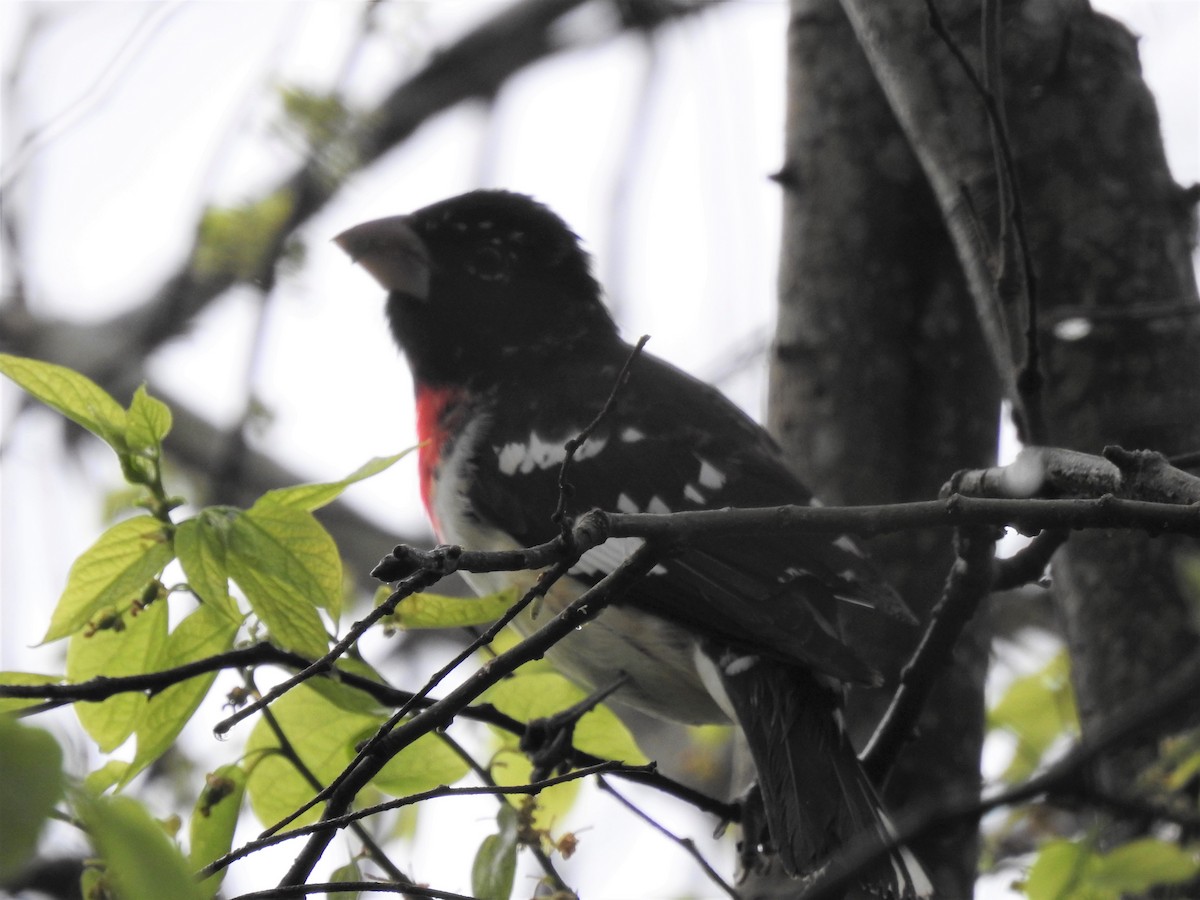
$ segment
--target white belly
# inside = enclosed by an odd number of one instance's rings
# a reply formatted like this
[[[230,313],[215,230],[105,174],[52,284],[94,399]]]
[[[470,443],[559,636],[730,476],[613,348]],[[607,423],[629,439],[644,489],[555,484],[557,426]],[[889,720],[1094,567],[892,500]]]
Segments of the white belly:
[[[657,717],[689,724],[722,723],[729,720],[707,689],[696,668],[696,643],[686,632],[657,617],[614,604],[595,618],[550,648],[546,656],[560,672],[586,689],[603,689],[623,674],[627,680],[614,697]],[[531,635],[577,597],[583,585],[568,576],[557,584],[542,602],[536,619],[528,608],[513,623],[524,636]],[[486,594],[514,585],[525,591],[536,579],[536,573],[462,573],[475,593]]]

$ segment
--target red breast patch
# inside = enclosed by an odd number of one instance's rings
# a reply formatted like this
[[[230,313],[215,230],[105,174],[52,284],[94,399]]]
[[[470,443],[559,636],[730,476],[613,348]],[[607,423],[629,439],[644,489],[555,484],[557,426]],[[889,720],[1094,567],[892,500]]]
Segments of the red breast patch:
[[[439,526],[434,516],[431,500],[435,474],[450,433],[448,425],[449,412],[462,394],[461,390],[453,387],[418,385],[416,389],[416,420],[418,439],[421,443],[418,453],[418,467],[422,502],[436,530]]]

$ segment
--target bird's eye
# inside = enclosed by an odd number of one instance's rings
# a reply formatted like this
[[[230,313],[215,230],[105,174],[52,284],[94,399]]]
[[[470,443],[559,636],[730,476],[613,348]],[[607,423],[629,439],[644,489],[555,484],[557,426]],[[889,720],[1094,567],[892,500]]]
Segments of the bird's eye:
[[[510,273],[510,257],[500,248],[493,245],[486,245],[475,250],[467,264],[468,271],[475,277],[481,280],[492,282],[508,280]]]

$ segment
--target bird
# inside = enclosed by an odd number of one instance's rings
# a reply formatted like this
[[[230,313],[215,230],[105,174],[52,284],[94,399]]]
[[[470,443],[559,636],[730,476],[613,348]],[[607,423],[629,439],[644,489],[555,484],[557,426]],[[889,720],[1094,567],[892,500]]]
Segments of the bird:
[[[715,388],[622,340],[579,236],[551,209],[524,193],[483,188],[433,203],[414,212],[365,222],[338,234],[333,241],[385,289],[387,324],[414,377],[421,498],[439,541],[481,551],[532,547],[558,535],[559,476],[568,441],[595,425],[571,459],[569,510],[660,513],[815,502],[768,433]],[[667,555],[599,616],[552,648],[548,658],[564,675],[592,691],[620,682],[614,699],[662,719],[689,724],[732,723],[742,728],[756,769],[765,815],[768,848],[789,875],[805,879],[822,870],[840,846],[867,833],[886,839],[892,831],[877,791],[862,768],[845,731],[842,709],[846,685],[879,683],[878,674],[842,640],[839,609],[853,605],[915,622],[897,594],[882,581],[853,537],[776,532],[699,538]],[[621,537],[587,550],[544,601],[554,613],[610,572],[643,542]],[[880,896],[906,899],[930,896],[930,880],[906,847],[863,876],[864,886]],[[530,574],[463,573],[480,595],[532,582]],[[516,622],[527,633],[536,627],[527,611]]]

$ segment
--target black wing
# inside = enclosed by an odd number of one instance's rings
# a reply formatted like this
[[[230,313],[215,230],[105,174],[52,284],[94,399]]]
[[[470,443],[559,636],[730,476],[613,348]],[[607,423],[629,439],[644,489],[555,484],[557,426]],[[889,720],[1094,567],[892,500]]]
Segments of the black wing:
[[[684,624],[701,635],[850,681],[871,682],[876,675],[843,644],[836,619],[839,602],[896,610],[904,605],[877,577],[850,538],[773,532],[700,539],[679,550],[634,587],[622,602]],[[578,513],[596,507],[610,511],[663,513],[702,509],[807,504],[812,496],[782,462],[778,449],[767,433],[714,389],[645,353],[637,359],[613,409],[576,455],[567,477],[573,488],[568,511]],[[550,518],[558,501],[557,481],[564,445],[604,407],[629,348],[619,347],[605,357],[573,360],[560,370],[546,370],[536,382],[497,386],[497,408],[507,412],[489,422],[474,461],[476,472],[468,499],[476,514],[505,531],[524,546],[549,540],[557,531]],[[592,582],[614,569],[637,542],[612,540],[586,554],[572,573]]]

